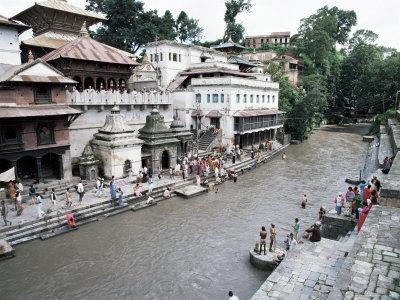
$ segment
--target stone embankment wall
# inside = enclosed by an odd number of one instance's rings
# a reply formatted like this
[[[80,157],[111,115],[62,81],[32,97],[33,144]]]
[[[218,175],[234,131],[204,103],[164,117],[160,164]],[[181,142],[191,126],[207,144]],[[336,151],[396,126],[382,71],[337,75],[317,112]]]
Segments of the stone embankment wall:
[[[322,227],[322,237],[324,238],[336,240],[341,237],[346,236],[349,232],[353,230],[356,224],[356,220],[352,217],[347,217],[343,215],[330,214],[323,216],[322,222],[323,226]]]

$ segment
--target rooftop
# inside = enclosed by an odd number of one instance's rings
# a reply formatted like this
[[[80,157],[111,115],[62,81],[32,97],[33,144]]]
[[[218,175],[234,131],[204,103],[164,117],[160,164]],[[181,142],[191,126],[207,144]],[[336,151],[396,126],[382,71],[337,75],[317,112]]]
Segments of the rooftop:
[[[146,48],[149,47],[159,46],[163,45],[167,45],[184,48],[191,48],[206,52],[208,52],[221,55],[225,55],[225,54],[221,52],[214,49],[196,45],[192,44],[188,44],[180,43],[175,41],[169,40],[159,40],[161,41],[153,42],[146,44]]]
[[[7,18],[2,15],[0,15],[0,25],[10,27],[12,27],[18,30],[18,33],[22,33],[22,32],[27,30],[31,28],[30,27],[24,24],[17,22],[11,20]]]
[[[70,4],[65,0],[46,0],[48,1],[37,2],[33,5],[14,16],[12,19],[20,20],[27,24],[36,23],[41,16],[49,14],[49,12],[56,11],[67,13],[68,14],[84,16],[88,26],[90,26],[101,21],[106,20],[107,19],[103,16],[94,12],[88,11]]]
[[[42,59],[45,61],[50,61],[62,58],[78,59],[83,60],[96,61],[116,64],[133,65],[139,64],[133,60],[118,49],[112,47],[105,44],[99,42],[93,39],[88,36],[84,36],[78,38],[43,56]]]
[[[260,38],[267,37],[284,36],[290,36],[290,32],[288,31],[284,32],[273,32],[270,34],[258,35],[246,36],[245,39],[252,38]]]

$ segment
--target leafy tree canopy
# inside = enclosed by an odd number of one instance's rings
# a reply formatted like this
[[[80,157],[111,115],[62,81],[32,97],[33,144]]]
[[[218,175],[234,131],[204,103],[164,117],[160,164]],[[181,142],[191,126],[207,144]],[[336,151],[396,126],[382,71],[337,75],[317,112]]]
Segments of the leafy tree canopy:
[[[234,42],[242,42],[245,29],[242,24],[236,22],[237,15],[242,12],[250,12],[250,10],[253,5],[250,0],[226,0],[225,3],[226,10],[225,11],[224,20],[226,24],[226,27],[223,40],[227,41],[230,37]]]

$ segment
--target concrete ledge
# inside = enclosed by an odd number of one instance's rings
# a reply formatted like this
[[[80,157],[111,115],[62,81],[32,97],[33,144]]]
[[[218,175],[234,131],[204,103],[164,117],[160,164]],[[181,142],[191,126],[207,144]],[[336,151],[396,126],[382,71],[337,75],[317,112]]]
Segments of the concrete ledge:
[[[268,250],[267,249],[266,255],[260,254],[254,251],[254,249],[249,251],[250,259],[251,264],[258,269],[271,271],[276,268],[277,264],[276,265],[275,259],[277,259],[277,254],[274,252],[268,252]]]
[[[4,240],[0,240],[0,260],[2,260],[15,257],[15,251],[8,242]]]
[[[179,196],[187,199],[192,198],[204,193],[207,193],[208,189],[204,188],[205,187],[200,187],[196,185],[191,185],[180,189],[175,190],[175,193]]]

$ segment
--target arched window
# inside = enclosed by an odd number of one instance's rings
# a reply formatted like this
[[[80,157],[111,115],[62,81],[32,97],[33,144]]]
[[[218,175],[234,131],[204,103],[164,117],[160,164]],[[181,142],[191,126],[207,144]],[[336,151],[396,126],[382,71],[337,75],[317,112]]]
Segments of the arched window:
[[[51,92],[51,88],[47,86],[41,85],[34,87],[34,102],[37,104],[42,104],[51,103],[52,101]]]

